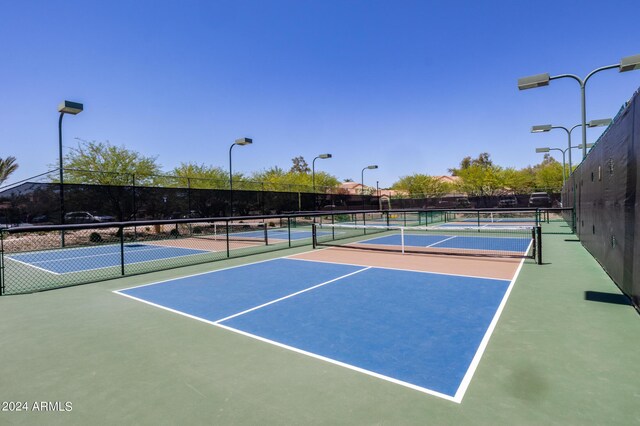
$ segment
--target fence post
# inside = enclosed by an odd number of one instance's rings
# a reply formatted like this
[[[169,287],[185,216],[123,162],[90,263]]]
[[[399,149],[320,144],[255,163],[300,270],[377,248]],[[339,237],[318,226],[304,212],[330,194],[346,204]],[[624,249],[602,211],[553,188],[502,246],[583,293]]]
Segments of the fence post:
[[[228,218],[225,222],[226,226],[226,245],[227,257],[230,257],[230,252],[229,233],[229,221]]]
[[[187,178],[187,198],[188,204],[187,217],[189,218],[191,214],[191,193],[190,178]]]
[[[4,237],[4,233],[1,229],[0,232],[0,296],[4,295],[5,291],[4,262],[4,249],[3,245]]]
[[[317,248],[317,225],[316,223],[312,223],[312,248],[315,249]]]
[[[124,247],[124,228],[123,226],[119,226],[120,241],[121,261],[121,275],[125,276],[125,268]]]
[[[268,246],[268,222],[267,222],[263,219],[264,236],[265,242],[265,246]]]

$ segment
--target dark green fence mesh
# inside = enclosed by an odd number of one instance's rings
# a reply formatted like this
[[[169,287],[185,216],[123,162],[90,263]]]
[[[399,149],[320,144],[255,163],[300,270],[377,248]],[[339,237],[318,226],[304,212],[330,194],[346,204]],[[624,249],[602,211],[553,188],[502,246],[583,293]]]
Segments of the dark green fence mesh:
[[[640,309],[640,239],[635,238],[636,223],[640,223],[640,192],[638,160],[640,156],[640,95],[638,91],[623,107],[610,126],[599,139],[586,158],[569,178],[563,192],[563,197],[566,205],[574,207],[576,218],[576,232],[585,248],[594,256],[624,293],[631,297],[636,308]]]

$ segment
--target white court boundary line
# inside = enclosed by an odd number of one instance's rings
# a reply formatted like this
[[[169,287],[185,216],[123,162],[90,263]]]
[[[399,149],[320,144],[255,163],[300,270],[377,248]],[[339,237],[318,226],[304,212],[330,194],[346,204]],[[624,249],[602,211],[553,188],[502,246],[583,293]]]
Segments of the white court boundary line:
[[[126,294],[120,292],[124,290],[115,290],[112,292],[122,296],[179,315],[198,321],[238,334],[266,343],[297,353],[307,356],[349,369],[412,389],[427,394],[445,399],[451,401],[460,403],[454,397],[444,394],[387,376],[320,355],[278,342],[221,324],[217,321],[212,321],[145,300]],[[364,270],[355,271],[360,272]]]
[[[330,358],[294,347],[256,335],[218,323],[212,323],[213,325],[235,333],[291,351],[333,364],[371,376],[396,384],[427,394],[455,402],[460,403],[456,398],[439,392],[410,383],[368,370]]]
[[[130,296],[119,293],[120,291],[124,291],[132,289],[154,285],[176,280],[214,273],[231,269],[268,262],[278,260],[283,258],[273,258],[254,262],[246,263],[218,269],[186,275],[173,278],[170,278],[159,281],[155,281],[150,283],[124,288],[117,290],[113,290],[114,293],[120,294],[124,296],[130,297]]]
[[[63,275],[63,274],[52,271],[23,261],[16,259],[11,256],[6,256],[6,258],[7,258],[18,263],[20,263],[28,267],[29,267],[40,270],[44,272],[56,275]]]
[[[488,345],[490,339],[507,302],[516,280],[522,268],[525,259],[522,259],[519,266],[504,295],[500,304],[497,309],[491,322],[488,327],[482,340],[471,362],[467,371],[462,380],[454,397],[455,402],[461,403],[464,396],[470,384],[471,380]]]
[[[56,262],[60,262],[77,259],[87,259],[93,257],[102,257],[116,255],[120,255],[119,251],[106,253],[84,256],[38,261],[33,263],[21,261],[10,256],[6,256],[7,258],[33,268],[55,275],[62,275],[100,270],[122,266],[119,264],[106,266],[102,267],[77,270],[60,273],[41,267],[35,265],[38,264]],[[195,256],[214,253],[220,253],[216,251],[212,251],[179,247],[154,245],[148,245],[155,248],[143,249],[132,252],[134,253],[156,251],[160,249],[169,249],[192,250],[198,251],[201,253],[193,253],[156,259],[144,260],[133,262],[128,262],[124,265],[133,265],[150,262],[155,262],[161,260],[174,259],[191,256]],[[48,253],[53,251],[42,251],[40,252],[33,252],[21,253],[19,254]],[[57,249],[54,251],[62,251],[62,249]],[[75,250],[80,248],[68,249],[71,250]],[[85,249],[89,247],[81,247]],[[138,244],[141,245],[147,246],[144,244]]]
[[[128,289],[114,290],[113,293],[138,301],[151,306],[215,326],[266,343],[333,364],[346,368],[402,386],[451,401],[460,403],[454,397],[423,387],[346,363],[272,340],[221,324],[222,322],[256,310],[278,302],[318,288],[362,272],[372,269],[372,267],[363,267],[365,268],[341,276],[316,285],[255,307],[219,320],[213,321],[196,316],[130,295],[121,292]],[[224,269],[230,269],[245,265],[238,266]],[[132,288],[145,287],[143,286],[132,287]],[[194,274],[193,276],[204,274]]]
[[[183,316],[208,324],[298,353],[327,362],[418,391],[460,404],[468,388],[506,304],[524,263],[525,259],[521,259],[515,274],[511,280],[492,278],[409,270],[393,268],[375,267],[368,265],[345,264],[353,266],[360,266],[364,268],[313,286],[218,320],[212,321],[145,300],[121,292],[128,290],[153,285],[184,278],[208,274],[230,269],[267,262],[280,259],[305,261],[310,262],[336,264],[336,263],[284,257],[272,259],[234,266],[213,271],[201,273],[113,291],[113,293]],[[459,276],[487,280],[509,281],[509,284],[493,317],[483,336],[474,356],[453,397],[439,392],[352,365],[259,336],[228,326],[220,323],[278,302],[315,289],[370,269],[387,269],[437,275]]]
[[[409,272],[422,273],[420,274],[440,275],[458,277],[472,278],[476,279],[487,280],[510,281],[510,279],[502,278],[495,278],[478,276],[459,274],[446,273],[442,272],[426,271],[415,270],[409,269],[388,267],[380,266],[376,266],[352,263],[340,263],[329,261],[310,259],[306,259],[290,257],[286,257],[286,259],[309,262],[321,263],[325,263],[335,265],[346,265],[362,267],[371,267],[375,269],[380,269],[396,271]],[[294,254],[289,256],[295,256]]]

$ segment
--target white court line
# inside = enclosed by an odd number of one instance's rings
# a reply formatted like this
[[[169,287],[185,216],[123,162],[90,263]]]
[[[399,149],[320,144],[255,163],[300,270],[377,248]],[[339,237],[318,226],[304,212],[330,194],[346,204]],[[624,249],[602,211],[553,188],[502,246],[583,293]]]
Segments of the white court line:
[[[120,251],[115,251],[113,252],[103,253],[88,255],[83,256],[69,257],[54,259],[35,261],[32,263],[36,264],[49,263],[54,262],[58,262],[70,260],[85,259],[99,257],[109,256],[116,255],[120,255]],[[152,248],[147,248],[134,251],[137,253],[147,251],[151,251],[164,248],[176,248],[174,247],[155,246]]]
[[[425,388],[374,372],[313,353],[309,352],[268,339],[255,335],[215,322],[164,306],[117,291],[112,292],[139,302],[192,319],[211,325],[248,337],[301,354],[359,372],[422,392],[428,394],[448,400],[457,402],[454,397]]]
[[[7,258],[12,260],[13,261],[20,263],[26,266],[30,267],[49,273],[57,275],[61,275],[62,274],[43,268],[42,268],[33,264],[22,261],[18,259],[16,259],[10,256],[6,256]]]
[[[432,247],[443,242],[456,238],[458,236],[452,236],[442,240],[438,241],[426,246],[427,247]]]
[[[519,274],[524,263],[524,259],[522,259],[514,276],[510,283],[494,316],[468,368],[466,373],[457,390],[453,400],[456,402],[461,403],[473,376],[477,368],[494,330],[497,325],[500,316],[505,306]]]
[[[112,252],[96,255],[85,256],[70,258],[65,258],[40,261],[29,263],[23,262],[13,258],[10,258],[17,262],[23,263],[23,264],[52,274],[59,275],[71,274],[73,273],[94,271],[99,270],[117,267],[121,267],[121,263],[96,268],[82,269],[59,273],[35,265],[38,264],[56,262],[62,263],[63,261],[77,259],[87,259],[91,257],[102,257],[116,255],[121,255],[117,252]],[[162,260],[175,259],[183,257],[202,255],[216,252],[210,252],[210,251],[195,249],[186,249],[189,250],[198,250],[200,253],[192,253],[155,259],[142,260],[134,262],[126,262],[124,266],[133,265],[150,262],[156,262]],[[159,246],[159,248],[167,248],[172,249],[177,248],[182,250],[186,250],[178,247],[171,247]],[[145,250],[144,249],[128,253],[138,253],[142,251],[151,251],[155,249]]]
[[[214,322],[218,324],[224,321],[234,318],[270,305],[292,297],[326,285],[345,278],[367,270],[371,269],[371,267],[364,267],[364,268],[327,281],[282,297],[260,305],[232,315]]]
[[[121,291],[153,285],[186,277],[176,278],[114,291],[113,293],[180,315],[215,326],[298,353],[346,368],[427,394],[445,399],[460,404],[463,398],[495,328],[524,262],[522,258],[514,277],[510,280],[493,278],[466,276],[473,278],[488,280],[511,281],[492,320],[484,335],[482,340],[454,396],[448,395],[390,377],[320,355],[287,345],[259,336],[221,324],[222,322],[283,300],[328,284],[372,268],[398,270],[394,268],[384,268],[372,267],[367,265],[362,269],[297,292],[216,321],[212,321],[183,312],[123,293]],[[247,264],[239,265],[214,271],[190,275],[189,277],[213,273],[228,269],[232,269],[244,266],[277,260],[276,258]],[[462,276],[453,274],[445,274],[422,271],[409,271],[421,273],[439,275]],[[286,258],[291,260],[336,264],[331,262],[314,261],[305,259]]]
[[[215,325],[226,330],[267,343],[282,348],[323,361],[349,369],[396,384],[427,394],[445,399],[450,401],[457,402],[455,397],[437,392],[427,388],[422,387],[378,373],[336,360],[281,343],[221,324],[217,323]]]
[[[129,265],[134,265],[151,262],[156,262],[166,260],[177,259],[182,257],[197,256],[209,254],[214,253],[220,253],[218,252],[213,252],[205,250],[200,250],[200,253],[194,253],[186,254],[178,256],[164,257],[156,259],[141,260],[134,262],[125,262],[125,267]],[[90,271],[94,271],[116,267],[120,267],[121,265],[119,262],[118,264],[95,268],[78,270],[67,272],[62,273],[62,275],[70,273],[86,272]],[[188,266],[194,266],[192,265],[178,265],[179,267]],[[150,272],[159,272],[157,270]],[[222,260],[220,259],[214,259],[217,260]],[[172,248],[171,246],[167,248]]]
[[[210,274],[226,270],[233,269],[245,266],[268,262],[280,259],[282,258],[272,258],[274,259],[269,259],[237,265],[210,271],[203,272],[182,276],[180,276],[150,283],[129,287],[117,290],[113,290],[113,292],[129,297],[132,297],[118,292],[159,284],[171,281],[203,275]]]
[[[325,263],[335,265],[337,264],[364,267],[372,267],[370,268],[389,270],[395,271],[412,272],[424,274],[440,275],[458,277],[462,277],[478,279],[487,280],[510,281],[510,279],[500,278],[494,278],[479,276],[468,275],[447,273],[427,271],[388,267],[367,265],[352,263],[339,263],[335,262],[318,260],[297,258],[291,257],[287,257],[287,259],[308,262]]]

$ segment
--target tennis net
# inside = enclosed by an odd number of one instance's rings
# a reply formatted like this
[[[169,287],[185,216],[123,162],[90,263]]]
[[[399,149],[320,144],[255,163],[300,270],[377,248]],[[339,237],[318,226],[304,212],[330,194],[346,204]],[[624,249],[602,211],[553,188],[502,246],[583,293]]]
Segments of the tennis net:
[[[445,221],[451,226],[458,225],[462,226],[493,227],[503,226],[510,227],[533,227],[539,225],[541,221],[540,211],[534,210],[525,210],[513,211],[497,210],[487,211],[477,210],[475,211],[447,211],[445,215]]]
[[[336,246],[364,250],[372,250],[402,253],[425,253],[470,256],[533,258],[541,264],[542,258],[541,228],[532,226],[491,228],[471,227],[439,227],[417,226],[412,227],[340,224],[317,224],[313,225],[313,240],[314,248],[325,246]]]

